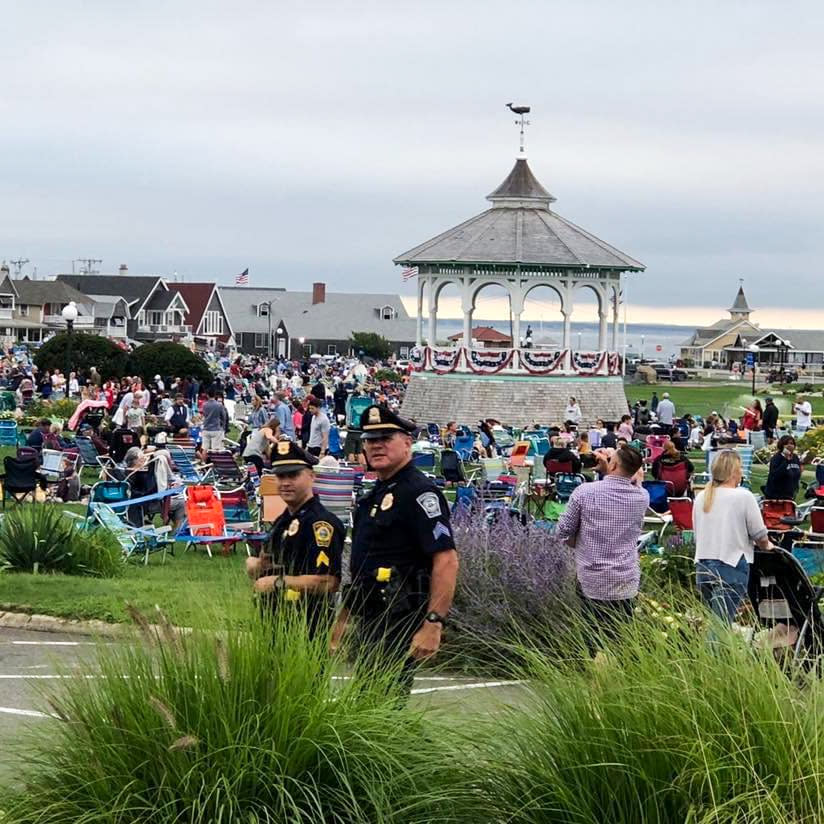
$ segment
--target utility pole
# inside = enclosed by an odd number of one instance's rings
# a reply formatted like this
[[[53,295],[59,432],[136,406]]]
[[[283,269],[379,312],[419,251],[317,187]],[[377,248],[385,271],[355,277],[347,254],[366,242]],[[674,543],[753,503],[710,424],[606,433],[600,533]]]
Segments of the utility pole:
[[[11,260],[10,262],[14,268],[14,274],[16,278],[19,278],[21,272],[24,265],[31,261],[27,258],[19,258],[21,259]]]
[[[74,273],[74,263],[78,263],[81,264],[79,274],[90,275],[99,274],[99,269],[94,268],[94,264],[102,264],[102,259],[84,258],[80,258],[72,260],[73,271]]]

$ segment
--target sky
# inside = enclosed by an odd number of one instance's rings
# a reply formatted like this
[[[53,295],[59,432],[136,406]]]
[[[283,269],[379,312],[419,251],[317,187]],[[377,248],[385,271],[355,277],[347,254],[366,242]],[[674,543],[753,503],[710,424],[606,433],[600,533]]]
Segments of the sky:
[[[759,323],[820,329],[824,311],[821,262],[824,257],[824,4],[817,2],[576,2],[311,2],[178,2],[29,0],[3,4],[4,41],[0,56],[0,259],[28,258],[40,277],[70,270],[75,257],[101,258],[104,273],[125,262],[131,271],[226,283],[248,266],[252,285],[305,289],[318,279],[331,291],[414,291],[390,262],[394,256],[486,209],[485,197],[509,173],[519,140],[508,101],[532,105],[527,141],[529,162],[538,179],[557,197],[554,210],[645,263],[647,272],[633,276],[628,292],[630,322],[705,323],[720,318],[733,299],[741,277]],[[491,295],[475,314],[506,311]],[[535,317],[554,312],[548,304],[527,309]]]

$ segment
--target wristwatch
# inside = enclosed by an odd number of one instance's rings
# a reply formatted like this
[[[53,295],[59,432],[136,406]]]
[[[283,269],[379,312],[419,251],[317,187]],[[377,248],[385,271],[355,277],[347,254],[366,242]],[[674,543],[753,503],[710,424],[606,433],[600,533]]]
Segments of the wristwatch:
[[[426,615],[424,621],[430,623],[440,623],[443,629],[446,625],[446,618],[435,611],[431,611]]]

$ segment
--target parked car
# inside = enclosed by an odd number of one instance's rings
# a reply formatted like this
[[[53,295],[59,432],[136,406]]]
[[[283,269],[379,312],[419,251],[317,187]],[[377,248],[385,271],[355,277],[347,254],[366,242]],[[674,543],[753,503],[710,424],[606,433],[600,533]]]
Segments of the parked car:
[[[664,364],[653,364],[658,381],[663,381],[676,382],[688,380],[689,376],[686,370],[674,367]]]

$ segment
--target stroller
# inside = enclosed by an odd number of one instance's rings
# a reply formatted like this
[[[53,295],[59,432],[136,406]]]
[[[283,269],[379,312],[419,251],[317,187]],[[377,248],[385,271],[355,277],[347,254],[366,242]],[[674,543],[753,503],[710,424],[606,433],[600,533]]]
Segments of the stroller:
[[[748,592],[757,619],[764,628],[774,630],[783,625],[782,633],[786,646],[791,648],[794,661],[806,669],[812,667],[824,648],[824,626],[818,604],[819,599],[824,595],[824,588],[813,585],[798,560],[788,551],[780,549],[769,551],[756,550],[750,573]]]

